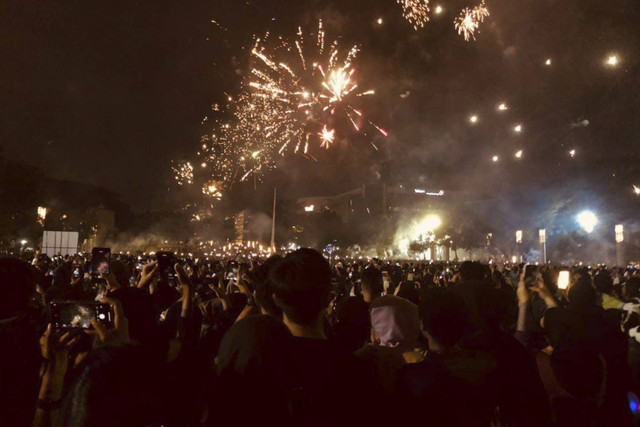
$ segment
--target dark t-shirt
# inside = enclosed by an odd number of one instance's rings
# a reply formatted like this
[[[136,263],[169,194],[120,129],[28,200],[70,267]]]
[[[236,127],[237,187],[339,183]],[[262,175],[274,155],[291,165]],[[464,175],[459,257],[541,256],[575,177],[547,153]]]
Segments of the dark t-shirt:
[[[399,415],[403,422],[407,423],[422,420],[434,425],[473,426],[489,426],[496,405],[497,399],[493,377],[496,366],[494,359],[486,353],[465,351],[453,348],[445,354],[429,354],[424,362],[406,365],[398,371],[397,392]]]
[[[40,350],[38,342],[39,338],[33,327],[26,321],[22,319],[17,319],[0,324],[0,346],[2,350],[0,358],[0,424],[4,426],[27,426],[31,424],[35,408],[35,402],[37,397],[39,370],[41,359]]]
[[[370,327],[369,304],[365,302],[361,296],[354,296],[346,298],[337,308],[337,312],[335,318],[334,330],[336,343],[349,352],[354,352],[362,347],[367,342],[370,335]]]
[[[362,423],[371,411],[372,399],[379,395],[371,383],[371,378],[363,364],[359,362],[353,354],[345,351],[338,345],[330,341],[292,337],[290,351],[293,364],[291,371],[294,388],[292,396],[292,408],[297,425],[354,425]]]

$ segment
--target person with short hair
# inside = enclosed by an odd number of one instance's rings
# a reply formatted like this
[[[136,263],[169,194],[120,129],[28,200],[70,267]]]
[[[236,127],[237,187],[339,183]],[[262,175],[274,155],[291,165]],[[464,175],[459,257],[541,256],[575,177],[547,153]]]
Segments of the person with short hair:
[[[304,248],[288,254],[272,271],[270,275],[273,285],[273,297],[276,304],[283,311],[283,320],[293,336],[289,351],[295,393],[292,398],[292,409],[297,425],[353,425],[365,421],[368,414],[366,409],[375,390],[370,386],[371,380],[364,368],[353,355],[327,339],[323,326],[324,313],[329,303],[331,284],[331,269],[326,259],[316,250]]]
[[[497,399],[494,378],[496,366],[495,360],[486,353],[464,350],[456,345],[469,329],[469,322],[463,301],[451,291],[443,288],[432,288],[425,293],[420,305],[420,313],[423,326],[423,332],[429,343],[429,348],[423,361],[408,364],[399,370],[397,384],[397,400],[402,420],[408,423],[426,416],[438,425],[490,426]]]

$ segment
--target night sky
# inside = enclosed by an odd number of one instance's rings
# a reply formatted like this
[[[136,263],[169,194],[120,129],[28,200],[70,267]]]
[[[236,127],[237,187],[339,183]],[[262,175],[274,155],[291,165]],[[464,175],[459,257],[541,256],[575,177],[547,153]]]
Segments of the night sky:
[[[348,132],[335,148],[321,155],[319,164],[302,158],[286,160],[278,174],[298,184],[289,186],[291,194],[338,191],[383,177],[388,182],[495,197],[546,190],[587,189],[608,194],[612,199],[638,204],[631,185],[640,183],[639,153],[640,147],[640,3],[634,0],[486,0],[491,16],[482,24],[476,41],[466,42],[453,30],[453,19],[462,7],[476,4],[457,1],[431,2],[445,10],[417,32],[402,17],[401,9],[394,0],[304,1],[300,0],[216,1],[146,1],[118,2],[97,0],[45,2],[9,1],[0,6],[0,143],[5,156],[42,168],[56,178],[91,182],[115,191],[139,210],[153,205],[173,187],[170,160],[193,158],[201,136],[209,131],[202,118],[213,115],[212,104],[225,104],[225,93],[236,94],[242,75],[248,72],[248,49],[254,34],[294,35],[299,24],[310,30],[322,18],[330,38],[342,37],[341,42],[362,46],[357,62],[359,83],[378,92],[367,100],[366,114],[391,132],[388,138],[378,140],[380,152]],[[617,55],[617,66],[604,64],[610,55]],[[503,101],[510,108],[503,113],[496,108]],[[468,120],[474,113],[479,118],[475,125]],[[522,133],[513,132],[516,124],[522,124]],[[522,159],[515,159],[516,151],[523,150]]]

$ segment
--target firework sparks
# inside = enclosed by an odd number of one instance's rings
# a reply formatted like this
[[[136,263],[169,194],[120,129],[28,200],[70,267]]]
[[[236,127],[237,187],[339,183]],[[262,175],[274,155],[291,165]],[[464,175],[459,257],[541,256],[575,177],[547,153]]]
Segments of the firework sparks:
[[[358,52],[357,45],[344,50],[337,40],[328,40],[320,20],[317,30],[308,35],[301,28],[290,38],[273,36],[268,33],[261,37],[255,37],[253,46],[249,50],[251,54],[251,68],[242,81],[240,93],[232,95],[226,93],[227,103],[214,109],[216,114],[223,114],[225,119],[211,115],[203,123],[213,129],[202,137],[197,151],[196,172],[190,162],[177,162],[172,168],[178,185],[195,184],[201,189],[203,200],[188,207],[194,221],[201,221],[211,216],[213,207],[234,184],[253,176],[258,182],[264,173],[276,167],[280,157],[297,153],[313,161],[318,161],[311,153],[314,147],[330,149],[340,132],[350,127],[370,138],[374,132],[387,137],[387,132],[369,119],[360,107],[363,103],[362,97],[373,95],[375,91],[368,88],[361,90],[357,78],[357,69],[353,64]]]
[[[455,28],[460,36],[461,34],[467,42],[472,38],[475,42],[475,34],[479,29],[480,23],[484,22],[484,19],[489,16],[489,12],[484,2],[484,1],[472,9],[468,8],[463,9],[458,17],[455,18],[454,22]]]
[[[328,129],[325,125],[319,135],[321,139],[322,143],[321,142],[321,147],[328,149],[335,139],[335,130],[333,129]]]
[[[320,146],[328,149],[336,136],[336,128],[342,117],[346,118],[356,131],[361,131],[364,124],[369,123],[383,135],[388,135],[384,130],[364,117],[363,112],[352,105],[360,97],[375,94],[374,90],[360,91],[355,77],[356,69],[351,65],[358,52],[357,45],[348,50],[341,50],[337,41],[325,42],[325,33],[320,20],[317,35],[308,42],[303,31],[299,28],[294,42],[279,37],[275,42],[267,36],[257,39],[251,52],[256,60],[245,95],[247,106],[237,113],[242,122],[250,123],[254,128],[243,139],[251,142],[251,150],[262,149],[260,161],[242,168],[246,171],[273,167],[275,155],[284,155],[288,152],[307,154],[314,139],[319,136]]]
[[[222,199],[221,187],[222,189],[222,183],[215,181],[210,181],[204,185],[202,191],[204,195],[213,199],[218,200]]]
[[[416,29],[424,27],[429,20],[429,0],[397,0],[397,3],[402,6],[404,18]],[[439,13],[443,10],[438,6],[439,10],[435,13]]]
[[[174,171],[176,182],[177,180],[178,185],[192,184],[194,179],[194,169],[190,162],[181,162],[172,168],[173,173]]]

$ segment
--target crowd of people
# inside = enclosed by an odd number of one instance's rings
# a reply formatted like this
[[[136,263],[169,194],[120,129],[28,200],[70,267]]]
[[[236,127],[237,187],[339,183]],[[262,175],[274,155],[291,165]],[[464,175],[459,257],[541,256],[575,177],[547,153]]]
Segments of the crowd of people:
[[[153,256],[113,255],[107,273],[91,272],[91,261],[83,255],[49,257],[37,253],[28,259],[0,257],[0,426],[116,426],[255,425],[259,423],[298,426],[419,424],[445,426],[636,426],[640,385],[640,270],[632,268],[488,265],[477,262],[441,263],[378,260],[330,262],[313,249],[300,249],[285,255],[252,260],[178,258],[170,270],[161,268]],[[52,306],[62,301],[102,302],[111,306],[112,322],[92,318],[88,328],[63,328],[52,319]],[[558,286],[559,271],[570,270],[568,286]]]

